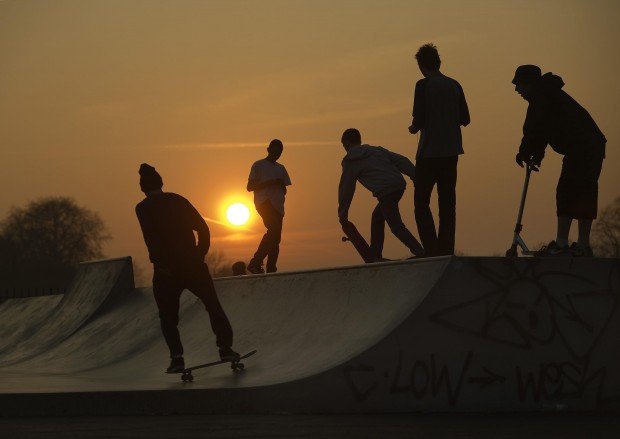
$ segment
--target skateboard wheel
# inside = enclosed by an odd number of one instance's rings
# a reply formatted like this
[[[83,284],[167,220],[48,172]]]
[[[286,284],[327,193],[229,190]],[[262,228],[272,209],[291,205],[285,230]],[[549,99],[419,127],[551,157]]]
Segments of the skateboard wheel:
[[[193,381],[193,375],[190,373],[183,373],[181,378],[183,382],[189,382]]]

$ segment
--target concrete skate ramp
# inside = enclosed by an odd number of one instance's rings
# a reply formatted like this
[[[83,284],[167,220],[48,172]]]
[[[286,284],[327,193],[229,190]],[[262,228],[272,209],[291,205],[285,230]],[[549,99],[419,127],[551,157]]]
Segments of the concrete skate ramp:
[[[260,352],[246,362],[247,371],[235,375],[224,365],[196,372],[194,383],[181,383],[178,375],[163,375],[168,355],[159,331],[156,311],[150,289],[138,290],[119,301],[109,312],[92,319],[76,333],[36,357],[0,371],[0,414],[10,415],[265,412],[355,412],[557,410],[617,410],[620,392],[620,323],[617,307],[620,293],[619,260],[590,259],[525,259],[444,257],[417,261],[403,261],[336,269],[217,280],[216,287],[235,330],[235,347],[242,352],[257,348]],[[217,355],[206,315],[200,304],[186,292],[183,300],[180,326],[189,364],[211,360]]]
[[[62,299],[64,295],[51,295],[26,298],[9,298],[0,304],[0,359],[6,349],[13,349],[23,340],[27,340],[33,336],[36,325],[45,320],[56,307]]]
[[[0,326],[0,367],[17,363],[49,351],[72,335],[90,319],[104,312],[123,296],[133,291],[133,274],[130,257],[109,260],[80,263],[76,275],[67,292],[60,299],[56,297],[44,297],[20,300],[16,302],[9,300],[0,306],[0,317],[3,322]]]

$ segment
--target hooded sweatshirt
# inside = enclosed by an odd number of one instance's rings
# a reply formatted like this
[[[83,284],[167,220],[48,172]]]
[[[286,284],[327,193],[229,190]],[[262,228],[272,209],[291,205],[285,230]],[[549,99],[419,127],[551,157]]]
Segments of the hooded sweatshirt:
[[[604,153],[604,146],[606,139],[588,112],[562,89],[564,85],[562,78],[551,73],[547,73],[534,83],[532,92],[523,129],[523,137],[519,151],[525,155],[534,155],[542,159],[547,143],[557,152],[563,155],[568,155],[576,153]],[[598,150],[593,149],[599,145],[603,147]]]
[[[406,183],[402,175],[403,173],[413,179],[415,175],[415,167],[409,159],[379,146],[372,146],[364,144],[351,147],[342,161],[342,173],[339,188],[339,205],[338,212],[340,218],[346,218],[355,190],[357,180],[372,193],[374,197],[379,198],[397,192],[406,190]]]

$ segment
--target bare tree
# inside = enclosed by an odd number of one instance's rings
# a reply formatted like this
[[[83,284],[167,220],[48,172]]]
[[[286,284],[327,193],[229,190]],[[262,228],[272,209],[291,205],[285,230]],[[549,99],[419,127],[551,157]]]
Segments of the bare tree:
[[[232,276],[232,264],[230,260],[226,257],[223,251],[216,249],[211,248],[207,255],[205,260],[210,270],[212,277],[217,278],[215,277]]]
[[[66,281],[71,274],[72,268],[77,262],[103,257],[102,245],[109,238],[104,223],[97,213],[77,205],[73,199],[64,197],[46,197],[33,201],[24,207],[12,209],[7,217],[0,225],[0,242],[3,248],[10,251],[3,251],[7,261],[3,261],[5,270],[4,276],[6,280],[6,267],[16,276],[9,274],[9,278],[19,278],[21,283],[27,282],[36,283],[50,282],[57,285],[59,277]]]
[[[613,202],[606,206],[594,223],[592,234],[592,243],[596,256],[605,257],[620,257],[620,197],[617,197]]]
[[[134,283],[137,288],[140,288],[148,285],[149,280],[147,277],[147,273],[144,266],[143,264],[137,262],[135,258],[132,258],[133,265]],[[146,270],[151,272],[152,276],[152,269]]]

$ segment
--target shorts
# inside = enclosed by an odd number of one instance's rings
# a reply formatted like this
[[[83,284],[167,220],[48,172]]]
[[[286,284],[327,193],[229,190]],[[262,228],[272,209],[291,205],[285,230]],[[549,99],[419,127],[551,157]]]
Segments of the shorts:
[[[591,148],[583,149],[577,153],[568,154],[564,156],[562,168],[556,191],[557,216],[566,218],[579,219],[596,219],[598,207],[598,180],[601,172],[604,155],[604,145]]]

